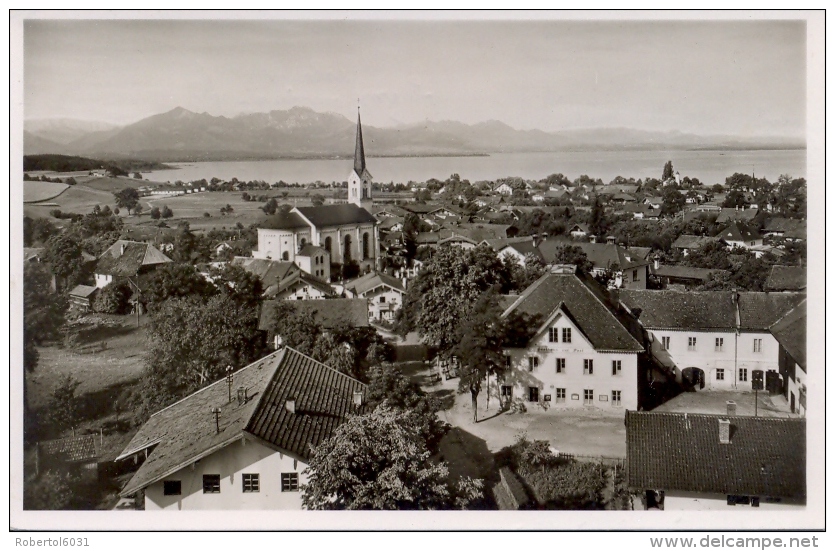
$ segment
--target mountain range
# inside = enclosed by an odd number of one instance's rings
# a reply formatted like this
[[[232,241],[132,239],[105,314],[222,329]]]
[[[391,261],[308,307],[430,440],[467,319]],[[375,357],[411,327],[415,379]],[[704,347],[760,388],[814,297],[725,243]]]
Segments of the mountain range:
[[[24,153],[28,155],[50,153],[87,156],[104,159],[137,158],[152,161],[206,161],[293,158],[348,158],[354,150],[355,122],[336,113],[320,113],[306,107],[294,107],[289,110],[242,114],[233,117],[215,116],[178,107],[170,111],[151,116],[126,126],[70,119],[31,120],[24,123]],[[384,128],[363,125],[365,148],[368,156],[439,156],[478,155],[505,152],[690,149],[796,149],[805,147],[804,140],[778,137],[703,136],[678,132],[661,132],[619,128],[601,128],[546,132],[539,130],[517,130],[500,121],[488,121],[470,125],[453,121],[425,122]]]

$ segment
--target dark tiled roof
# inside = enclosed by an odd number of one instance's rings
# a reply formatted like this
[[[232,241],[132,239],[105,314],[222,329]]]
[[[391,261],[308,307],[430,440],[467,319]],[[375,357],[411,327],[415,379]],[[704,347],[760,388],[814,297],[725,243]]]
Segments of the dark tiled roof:
[[[714,237],[687,235],[680,235],[672,245],[673,248],[690,249],[697,249],[708,243],[710,243],[720,240]]]
[[[653,329],[692,329],[703,330],[716,329],[733,330],[736,325],[736,310],[733,298],[733,292],[692,292],[663,290],[619,290],[620,301],[633,312],[637,309],[642,309],[638,319],[645,327]]]
[[[282,229],[289,230],[303,228],[309,228],[309,226],[299,214],[292,212],[287,212],[268,216],[259,226],[260,228],[269,229]]]
[[[535,247],[531,240],[526,241],[511,243],[506,246],[513,249],[520,254],[524,256],[532,254],[544,261],[544,257],[542,253],[539,248]]]
[[[805,233],[806,229],[806,221],[804,220],[793,219],[777,217],[773,217],[768,220],[764,227],[765,233],[774,232],[780,233],[787,232],[794,232],[801,231]]]
[[[239,266],[248,272],[256,276],[262,281],[262,285],[265,290],[273,286],[277,286],[281,281],[293,274],[302,271],[294,263],[244,257],[235,257],[232,262],[233,265]]]
[[[70,297],[74,297],[89,298],[98,288],[94,286],[78,285],[69,292]]]
[[[726,241],[741,241],[746,242],[761,239],[761,237],[756,230],[740,222],[733,222],[727,227],[716,234],[716,237],[720,238]]]
[[[800,304],[771,326],[770,331],[780,344],[803,369],[806,370],[806,326],[807,322],[806,307],[806,302],[804,299]]]
[[[748,292],[740,294],[739,300],[740,322],[741,329],[751,329],[766,330],[805,299],[805,294],[797,293],[771,293]]]
[[[146,243],[122,240],[118,240],[102,254],[99,258],[94,271],[98,274],[127,277],[137,275],[142,266],[154,265],[172,262],[169,258],[152,246]]]
[[[350,411],[354,390],[364,391],[365,385],[287,347],[278,351],[234,373],[233,388],[246,387],[248,400],[239,406],[236,397],[230,404],[225,379],[216,382],[153,415],[137,433],[119,457],[124,458],[143,450],[153,448],[149,456],[122,491],[121,496],[127,496],[244,437],[246,433],[305,459],[310,456],[310,448],[328,437]],[[296,398],[296,414],[285,411],[285,400],[290,397]],[[220,407],[220,433],[216,428],[212,407]]]
[[[764,286],[766,291],[798,291],[805,290],[807,285],[806,267],[773,265]]]
[[[58,460],[71,463],[78,462],[91,462],[97,459],[100,453],[100,435],[91,434],[54,440],[38,442],[39,452]]]
[[[606,269],[616,264],[622,269],[629,269],[650,264],[639,254],[634,255],[628,250],[616,244],[579,242],[561,238],[550,238],[542,242],[538,246],[546,262],[553,262],[558,248],[566,246],[576,246],[582,249],[596,269]]]
[[[736,495],[806,499],[806,427],[804,419],[728,416],[696,414],[639,412],[626,411],[627,449],[627,480],[629,488]],[[730,419],[730,444],[721,444],[719,440],[719,419]]]
[[[437,244],[439,240],[440,242],[441,236],[439,232],[420,232],[416,234],[416,242],[420,245],[433,244]]]
[[[366,210],[354,204],[348,203],[349,204],[331,205],[312,207],[297,207],[296,210],[305,218],[319,228],[353,224],[374,224],[378,220]]]
[[[721,224],[736,220],[743,221],[750,221],[754,219],[759,212],[757,209],[747,209],[739,210],[732,208],[722,208],[716,220],[716,224]]]
[[[561,308],[565,309],[596,350],[618,350],[639,352],[644,349],[641,343],[643,339],[639,325],[633,318],[618,308],[592,278],[580,273],[554,273],[553,271],[544,275],[524,291],[520,296],[502,315],[507,316],[512,312],[540,316],[540,323],[544,323]]]
[[[719,274],[726,273],[726,270],[716,269],[712,269],[698,268],[675,265],[661,265],[657,268],[653,268],[652,271],[658,277],[665,277],[675,279],[687,279],[705,282],[709,280],[712,274]]]
[[[249,433],[259,438],[306,460],[311,456],[311,446],[316,446],[329,437],[334,430],[345,421],[349,414],[365,412],[366,408],[353,406],[353,392],[365,392],[366,385],[289,348],[284,348],[282,361],[268,385],[245,429]],[[295,413],[289,412],[285,406],[287,398],[295,398]]]
[[[357,295],[364,293],[382,285],[386,285],[402,292],[406,292],[400,279],[391,276],[387,274],[371,272],[345,284],[346,289],[350,289]]]
[[[336,295],[336,292],[330,284],[303,271],[293,272],[291,276],[285,278],[276,286],[268,288],[265,293],[268,296],[272,296],[294,288],[297,285],[305,286],[309,285],[327,295]]]
[[[512,226],[500,224],[477,224],[466,223],[455,225],[445,225],[452,233],[472,240],[478,243],[487,239],[500,239],[508,237],[507,230]]]
[[[308,257],[312,256],[316,254],[320,254],[327,253],[326,249],[307,243],[309,244],[304,245],[301,249],[297,254],[297,256],[303,256]]]
[[[259,330],[269,330],[270,321],[277,303],[281,302],[299,311],[306,311],[312,314],[316,322],[326,328],[331,328],[346,322],[356,327],[368,326],[368,304],[366,299],[324,299],[318,300],[265,301],[262,306],[259,324]]]

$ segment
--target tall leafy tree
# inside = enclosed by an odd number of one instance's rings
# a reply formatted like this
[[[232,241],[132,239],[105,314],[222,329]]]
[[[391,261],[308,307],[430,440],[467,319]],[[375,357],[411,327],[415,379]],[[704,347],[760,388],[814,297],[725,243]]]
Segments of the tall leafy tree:
[[[594,267],[592,262],[588,258],[586,254],[581,247],[574,245],[565,245],[556,248],[554,260],[555,264],[572,264],[576,266],[585,273],[590,273]]]
[[[672,186],[664,187],[662,194],[662,201],[661,214],[665,216],[670,216],[674,215],[682,210],[686,203],[686,198],[679,190]]]
[[[420,510],[464,508],[481,494],[481,482],[466,478],[451,484],[447,464],[433,462],[421,432],[421,422],[415,414],[407,410],[392,408],[383,403],[370,413],[352,417],[338,427],[330,437],[315,448],[305,473],[310,477],[302,489],[302,502],[305,509],[336,510]]]
[[[77,237],[68,232],[52,236],[46,243],[43,253],[43,260],[49,264],[53,273],[70,288],[83,281],[87,274],[85,273],[81,242]]]
[[[263,291],[263,285],[260,278],[238,266],[230,264],[226,264],[221,268],[213,268],[210,272],[210,276],[214,284],[220,292],[231,297],[237,301],[250,306],[257,306],[262,299]]]
[[[668,160],[665,164],[663,169],[661,181],[664,182],[674,177],[674,172],[672,160]]]
[[[135,188],[127,187],[114,194],[115,201],[117,207],[127,209],[129,215],[139,204],[139,193]]]
[[[217,292],[216,288],[202,276],[198,273],[195,267],[189,264],[173,262],[157,267],[149,277],[142,293],[142,298],[152,309],[172,298],[185,297],[193,295],[202,296],[210,296]]]

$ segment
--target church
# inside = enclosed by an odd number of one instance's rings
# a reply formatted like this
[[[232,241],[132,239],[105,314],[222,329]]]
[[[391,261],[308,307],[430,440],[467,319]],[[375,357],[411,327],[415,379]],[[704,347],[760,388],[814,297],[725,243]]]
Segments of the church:
[[[325,249],[332,263],[343,264],[353,261],[364,271],[376,269],[379,253],[377,220],[368,210],[372,203],[372,177],[366,166],[360,116],[358,112],[354,165],[348,179],[348,203],[339,205],[295,207],[287,213],[270,216],[258,229],[258,246],[252,257],[297,263],[296,256],[309,244]],[[318,272],[314,259],[311,273]]]

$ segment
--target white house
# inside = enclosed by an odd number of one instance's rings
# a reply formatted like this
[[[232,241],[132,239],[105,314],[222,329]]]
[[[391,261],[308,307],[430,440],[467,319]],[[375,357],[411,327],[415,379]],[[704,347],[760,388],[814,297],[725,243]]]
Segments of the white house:
[[[331,270],[330,267],[330,254],[324,248],[318,247],[308,243],[295,255],[295,264],[304,271],[309,274],[324,281],[330,281]]]
[[[739,247],[749,249],[763,244],[763,239],[757,230],[742,223],[734,221],[727,227],[719,232],[716,237],[722,240],[732,247]]]
[[[308,480],[304,472],[310,457],[310,449],[329,437],[348,415],[365,412],[363,401],[366,388],[364,384],[292,349],[285,347],[233,373],[231,387],[222,379],[155,413],[132,439],[117,460],[145,460],[119,495],[129,498],[144,490],[146,510],[265,510],[302,508],[300,487]]]
[[[751,391],[754,370],[762,371],[765,384],[781,386],[778,366],[779,344],[768,328],[805,299],[805,295],[797,293],[769,293],[721,291],[711,292],[622,290],[619,294],[621,304],[634,314],[652,337],[652,354],[659,361],[675,371],[677,380],[698,389],[740,390]]]
[[[94,268],[95,286],[99,288],[104,288],[115,280],[120,282],[130,278],[137,285],[136,278],[152,271],[158,266],[173,261],[149,243],[124,240],[118,240],[99,257]]]
[[[501,195],[505,196],[509,196],[513,194],[513,189],[510,185],[505,182],[493,188],[493,191]]]
[[[796,510],[806,505],[806,419],[740,416],[729,410],[729,415],[641,412],[627,411],[625,418],[628,468],[626,472],[628,489],[640,493],[645,509],[713,511],[780,510]]]
[[[345,289],[350,298],[364,298],[368,300],[368,314],[369,320],[378,320],[393,321],[397,312],[403,304],[403,298],[406,292],[405,277],[402,281],[387,274],[372,272],[345,284]]]
[[[779,342],[779,357],[778,361],[780,373],[786,383],[784,387],[784,396],[788,402],[792,413],[798,413],[804,417],[806,412],[806,325],[807,321],[806,312],[806,302],[805,300],[770,327],[770,331]]]
[[[275,288],[266,289],[265,295],[271,298],[290,300],[314,300],[323,299],[336,296],[336,291],[330,284],[303,271],[297,271],[282,279]]]
[[[611,301],[595,281],[571,265],[557,265],[523,292],[502,314],[503,319],[520,316],[532,324],[533,337],[521,346],[504,348],[509,370],[499,382],[497,391],[503,402],[520,401],[527,405],[528,411],[551,413],[564,409],[593,408],[622,414],[623,409],[638,409],[638,355],[645,351],[640,325]]]

